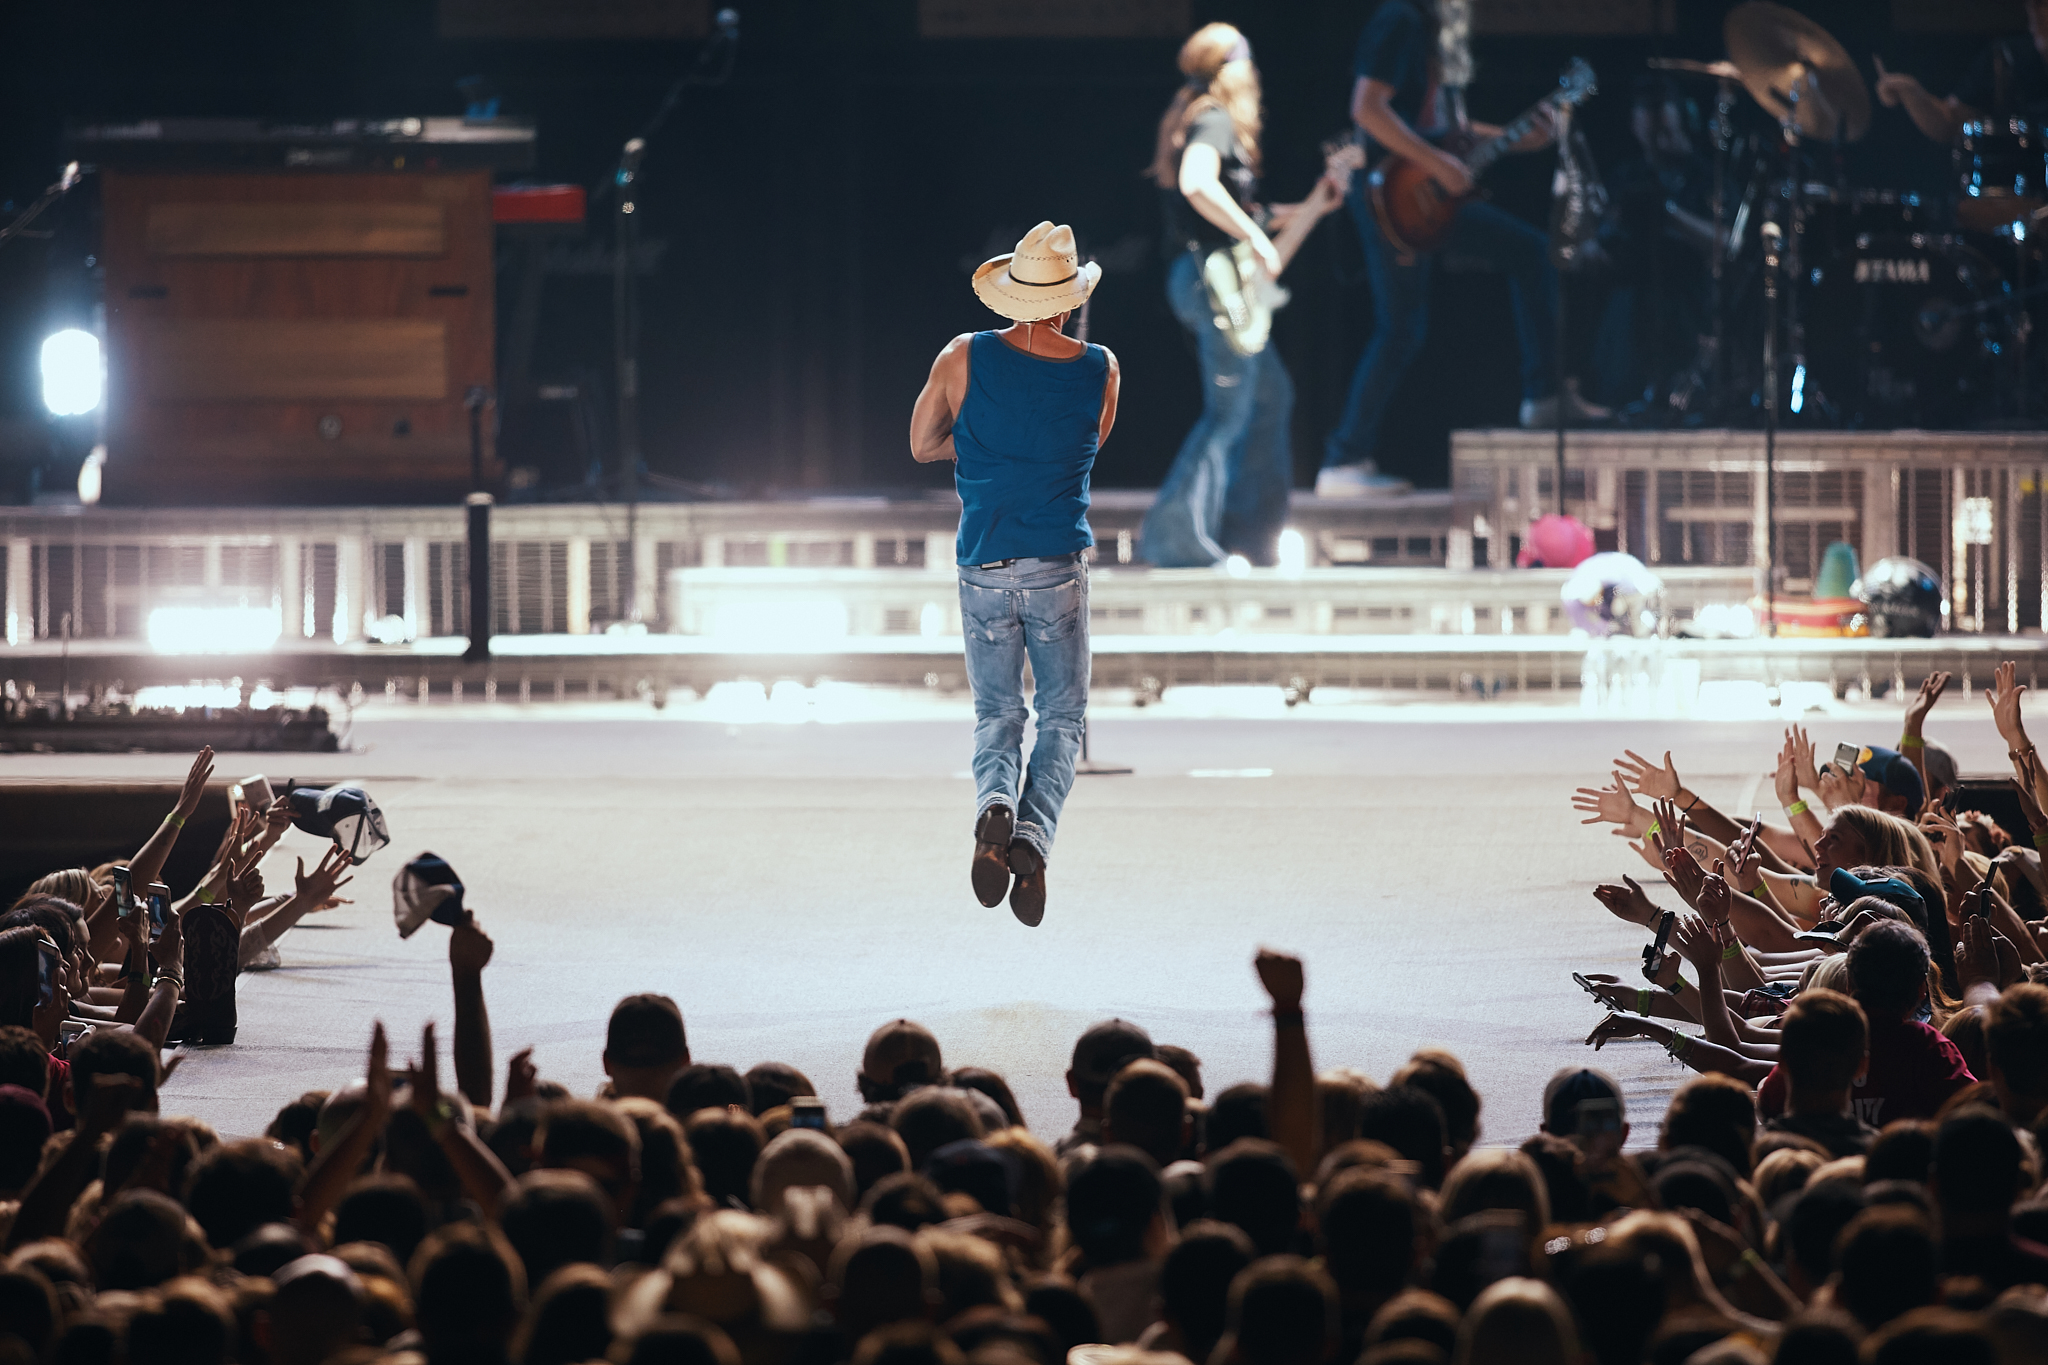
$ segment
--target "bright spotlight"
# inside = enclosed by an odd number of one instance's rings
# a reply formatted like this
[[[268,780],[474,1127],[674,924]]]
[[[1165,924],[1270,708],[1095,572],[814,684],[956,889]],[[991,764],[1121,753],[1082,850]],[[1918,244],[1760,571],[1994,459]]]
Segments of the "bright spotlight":
[[[269,651],[282,635],[282,614],[278,608],[245,606],[221,607],[183,606],[157,608],[150,613],[145,630],[152,649],[161,654],[205,654]]]
[[[733,601],[718,604],[713,613],[712,634],[758,647],[779,648],[805,648],[844,638],[849,632],[849,618],[845,602],[834,599],[794,597],[764,600]]]
[[[1251,566],[1247,558],[1238,554],[1230,554],[1225,561],[1225,570],[1230,577],[1242,579],[1250,576]]]
[[[56,332],[44,341],[40,352],[44,402],[54,416],[75,416],[90,413],[99,406],[103,396],[104,378],[100,344],[96,336],[84,330],[73,328]]]
[[[1281,531],[1277,545],[1277,556],[1278,566],[1283,572],[1300,573],[1307,567],[1307,542],[1300,530],[1290,527]]]
[[[78,477],[78,493],[81,504],[88,506],[96,505],[99,501],[103,490],[103,472],[107,456],[106,448],[104,444],[95,446],[81,465]]]

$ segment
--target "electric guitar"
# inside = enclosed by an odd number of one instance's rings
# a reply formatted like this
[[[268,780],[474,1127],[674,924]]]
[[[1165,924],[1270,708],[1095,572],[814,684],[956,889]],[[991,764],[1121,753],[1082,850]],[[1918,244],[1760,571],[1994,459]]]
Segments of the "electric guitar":
[[[1422,164],[1400,157],[1389,157],[1368,178],[1370,204],[1381,229],[1404,263],[1442,246],[1460,207],[1479,193],[1478,188],[1456,196],[1441,187]],[[1556,113],[1581,103],[1597,90],[1594,70],[1583,59],[1575,59],[1559,78],[1558,87],[1491,138],[1479,142],[1459,131],[1446,140],[1446,150],[1459,157],[1475,181],[1533,129],[1541,111]]]
[[[1262,352],[1270,338],[1273,314],[1290,300],[1290,293],[1268,274],[1247,240],[1211,251],[1203,260],[1202,273],[1215,324],[1235,353],[1248,357]],[[1351,175],[1364,166],[1364,150],[1346,138],[1323,144],[1325,173],[1334,183],[1334,193],[1327,207],[1315,203],[1314,191],[1271,242],[1283,273],[1316,225],[1348,192]]]

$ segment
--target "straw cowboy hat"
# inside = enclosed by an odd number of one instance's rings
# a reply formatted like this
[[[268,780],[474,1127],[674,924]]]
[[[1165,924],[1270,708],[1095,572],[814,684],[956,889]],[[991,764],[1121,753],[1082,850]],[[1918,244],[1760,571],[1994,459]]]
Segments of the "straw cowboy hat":
[[[1014,321],[1035,322],[1078,307],[1090,296],[1101,275],[1099,264],[1078,265],[1074,235],[1070,227],[1045,221],[1033,228],[1019,241],[1013,253],[988,260],[974,272],[972,283],[976,295],[995,312]]]

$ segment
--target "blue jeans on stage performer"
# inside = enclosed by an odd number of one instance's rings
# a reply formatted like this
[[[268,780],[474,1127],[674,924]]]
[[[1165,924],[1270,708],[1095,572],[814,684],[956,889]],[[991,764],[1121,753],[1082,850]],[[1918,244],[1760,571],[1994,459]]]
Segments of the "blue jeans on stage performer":
[[[1119,384],[1118,362],[1106,348],[1064,335],[1065,322],[1088,300],[1100,278],[1100,265],[1081,262],[1071,227],[1042,221],[1011,252],[984,263],[971,278],[975,295],[1012,325],[955,337],[940,353],[911,413],[911,455],[922,464],[952,459],[961,512],[956,542],[966,672],[975,700],[973,771],[977,793],[969,880],[980,903],[993,908],[1007,897],[1016,920],[1033,928],[1044,918],[1050,849],[1083,741],[1090,670],[1087,553],[1095,543],[1088,520],[1090,479],[1096,455],[1114,424]],[[1038,725],[1027,772],[1022,754],[1027,665],[1033,676]]]
[[[1007,805],[1016,812],[1014,838],[1030,843],[1043,859],[1049,856],[1060,812],[1073,783],[1086,715],[1090,668],[1088,571],[1084,558],[1076,555],[1019,559],[1001,568],[960,567],[959,578],[967,673],[974,697],[976,720],[972,766],[976,787],[976,827],[992,806]],[[1026,718],[1023,672],[1027,659],[1035,685],[1036,735],[1027,770],[1023,768],[1022,743]]]
[[[1214,324],[1197,253],[1188,250],[1173,260],[1167,275],[1167,298],[1176,317],[1195,339],[1203,386],[1203,406],[1141,526],[1139,556],[1158,567],[1203,567],[1221,563],[1229,553],[1242,554],[1254,564],[1274,564],[1279,534],[1287,519],[1292,477],[1290,427],[1294,395],[1293,384],[1272,343],[1255,356],[1238,356]]]
[[[1376,454],[1383,420],[1407,370],[1422,348],[1428,331],[1432,254],[1418,254],[1405,265],[1378,225],[1360,175],[1347,199],[1366,258],[1374,312],[1374,331],[1354,373],[1342,419],[1327,439],[1322,469],[1356,470],[1369,477],[1378,473]],[[1481,260],[1508,275],[1515,328],[1520,351],[1524,410],[1528,414],[1555,392],[1555,335],[1559,285],[1544,233],[1491,204],[1477,200],[1460,208],[1444,250],[1460,257]]]

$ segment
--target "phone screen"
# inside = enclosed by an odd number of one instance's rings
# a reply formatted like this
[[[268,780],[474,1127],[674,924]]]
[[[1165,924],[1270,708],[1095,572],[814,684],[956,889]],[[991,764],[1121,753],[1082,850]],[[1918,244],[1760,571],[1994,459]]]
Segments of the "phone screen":
[[[827,1126],[827,1115],[823,1102],[813,1097],[794,1097],[791,1102],[791,1127],[825,1130]]]
[[[133,911],[129,870],[124,867],[118,867],[112,871],[117,917],[127,918]]]
[[[38,972],[39,1006],[48,1006],[53,1002],[57,972],[57,957],[54,945],[38,943]]]
[[[167,918],[169,900],[167,889],[153,885],[148,898],[148,902],[152,941],[160,936]]]

